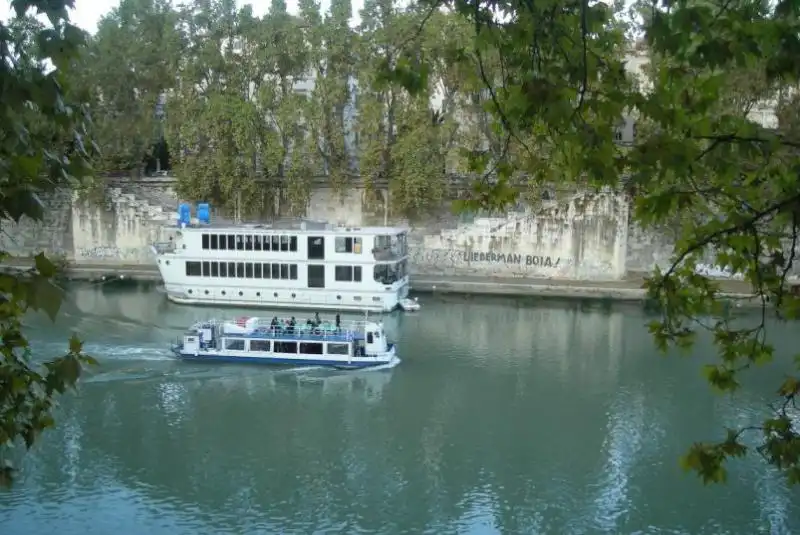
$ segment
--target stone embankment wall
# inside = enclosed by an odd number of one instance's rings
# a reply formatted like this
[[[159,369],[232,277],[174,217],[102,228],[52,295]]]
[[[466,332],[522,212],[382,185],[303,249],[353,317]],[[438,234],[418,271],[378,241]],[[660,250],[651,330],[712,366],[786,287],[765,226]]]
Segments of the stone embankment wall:
[[[448,208],[424,221],[410,223],[411,271],[415,274],[575,280],[619,280],[632,271],[648,271],[656,264],[665,264],[671,253],[671,237],[651,235],[631,226],[628,219],[629,207],[625,197],[611,192],[573,195],[532,208],[522,207],[503,217],[455,216]],[[72,192],[61,192],[46,200],[47,210],[43,222],[22,221],[18,224],[5,222],[0,237],[0,247],[15,256],[30,256],[41,251],[64,257],[78,264],[125,264],[152,265],[154,261],[149,245],[156,241],[164,241],[169,231],[164,227],[172,223],[178,200],[163,182],[159,185],[147,184],[113,186],[106,189],[101,201],[81,198]],[[353,190],[341,195],[325,188],[313,191],[306,217],[355,226],[393,224],[386,208],[386,193]]]

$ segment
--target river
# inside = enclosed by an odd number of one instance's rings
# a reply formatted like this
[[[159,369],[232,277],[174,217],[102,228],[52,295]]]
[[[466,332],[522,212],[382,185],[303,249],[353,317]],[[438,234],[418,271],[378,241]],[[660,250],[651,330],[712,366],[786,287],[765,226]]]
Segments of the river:
[[[691,357],[658,356],[644,325],[647,319],[639,307],[422,296],[423,310],[415,315],[397,313],[385,319],[388,332],[398,340],[403,362],[392,370],[357,372],[180,363],[172,360],[166,346],[189,324],[217,311],[169,304],[152,286],[72,286],[57,324],[36,316],[27,321],[35,347],[41,354],[54,354],[64,347],[70,331],[78,331],[101,364],[82,381],[79,393],[63,398],[56,425],[23,460],[21,477],[10,491],[0,491],[0,534],[21,534],[308,534],[317,533],[456,534],[777,534],[800,533],[800,490],[787,488],[780,476],[755,455],[734,464],[727,485],[706,487],[678,466],[679,457],[693,441],[718,437],[726,425],[743,425],[761,418],[785,368],[780,362],[755,372],[735,397],[713,395],[700,374],[701,364],[714,356],[702,342]],[[800,340],[792,325],[773,325],[770,331],[786,348]],[[225,315],[253,312],[228,310]]]

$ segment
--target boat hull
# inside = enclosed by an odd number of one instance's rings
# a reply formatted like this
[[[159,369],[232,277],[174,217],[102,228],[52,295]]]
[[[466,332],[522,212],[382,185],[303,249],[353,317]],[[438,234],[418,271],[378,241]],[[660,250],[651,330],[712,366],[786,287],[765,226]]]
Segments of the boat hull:
[[[239,300],[235,298],[210,300],[201,298],[192,298],[179,294],[167,291],[167,299],[175,304],[198,306],[227,306],[239,308],[250,308],[284,310],[331,310],[347,312],[360,312],[389,313],[398,308],[397,304],[392,305],[382,303],[372,306],[367,303],[360,304],[332,303],[327,303],[319,301],[314,301],[306,303],[296,302],[285,302],[269,300],[257,301]]]
[[[233,352],[205,352],[189,353],[185,352],[179,347],[173,345],[172,350],[176,357],[182,360],[198,362],[237,363],[267,365],[278,366],[299,365],[325,366],[340,369],[362,369],[395,364],[399,362],[396,352],[396,347],[394,344],[387,353],[380,355],[363,357],[343,358],[339,359],[317,355],[304,355],[278,356],[274,354],[266,354],[257,356],[245,355],[238,355]]]

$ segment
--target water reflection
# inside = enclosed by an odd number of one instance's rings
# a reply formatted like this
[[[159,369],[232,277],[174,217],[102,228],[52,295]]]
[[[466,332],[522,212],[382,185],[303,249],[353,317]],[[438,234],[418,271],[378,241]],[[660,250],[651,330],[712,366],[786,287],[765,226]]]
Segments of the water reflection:
[[[80,330],[103,365],[63,407],[58,426],[26,461],[24,480],[4,500],[0,513],[2,533],[77,532],[108,529],[111,509],[120,519],[137,518],[135,532],[171,533],[614,533],[787,533],[797,526],[798,509],[787,489],[755,457],[738,464],[729,486],[707,489],[678,469],[677,459],[694,440],[711,438],[726,425],[758,418],[781,369],[756,373],[741,395],[734,399],[713,397],[698,372],[699,361],[657,358],[637,311],[583,309],[573,306],[532,307],[494,300],[427,299],[422,314],[385,316],[386,329],[399,338],[404,361],[398,368],[379,372],[334,372],[312,368],[288,370],[178,363],[169,358],[165,344],[186,325],[219,311],[163,304],[150,293],[77,290],[62,323],[37,342],[37,348],[55,349],[72,329]]]

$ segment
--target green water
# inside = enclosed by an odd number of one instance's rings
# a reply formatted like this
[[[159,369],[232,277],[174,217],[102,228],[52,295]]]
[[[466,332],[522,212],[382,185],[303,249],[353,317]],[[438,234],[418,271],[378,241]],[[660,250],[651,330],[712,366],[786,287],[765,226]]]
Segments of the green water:
[[[0,492],[0,532],[4,534],[288,534],[336,533],[483,534],[784,534],[800,532],[800,491],[791,489],[756,456],[735,464],[727,486],[706,488],[678,467],[678,457],[692,441],[716,437],[725,425],[744,425],[762,416],[782,371],[779,365],[758,372],[735,398],[713,396],[698,373],[701,363],[712,356],[702,343],[692,358],[662,358],[655,353],[638,308],[603,308],[547,303],[536,306],[503,300],[422,297],[423,310],[417,315],[396,314],[385,319],[387,330],[397,339],[403,362],[393,370],[352,372],[179,363],[172,360],[166,347],[189,323],[215,314],[213,310],[168,304],[154,288],[73,287],[56,327],[37,317],[29,321],[38,351],[57,353],[71,330],[79,331],[102,364],[60,408],[57,427],[24,460],[22,477],[11,491]],[[770,331],[785,347],[798,344],[795,326],[773,325]]]

